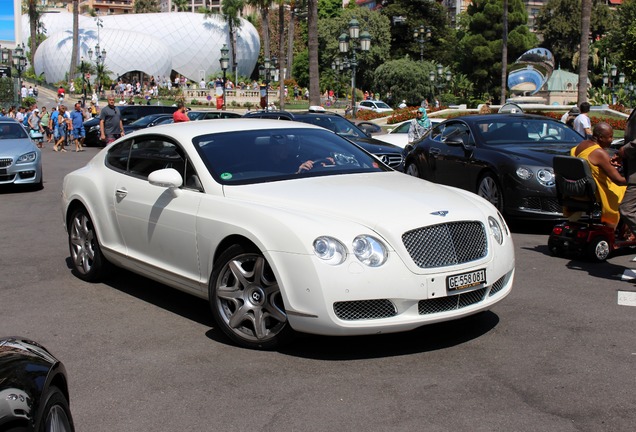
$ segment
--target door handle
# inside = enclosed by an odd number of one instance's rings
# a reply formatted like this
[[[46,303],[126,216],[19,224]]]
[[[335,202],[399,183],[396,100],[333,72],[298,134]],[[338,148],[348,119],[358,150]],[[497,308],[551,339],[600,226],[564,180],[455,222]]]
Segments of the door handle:
[[[126,196],[127,194],[128,193],[126,188],[119,188],[117,189],[115,194],[117,198],[122,198]]]

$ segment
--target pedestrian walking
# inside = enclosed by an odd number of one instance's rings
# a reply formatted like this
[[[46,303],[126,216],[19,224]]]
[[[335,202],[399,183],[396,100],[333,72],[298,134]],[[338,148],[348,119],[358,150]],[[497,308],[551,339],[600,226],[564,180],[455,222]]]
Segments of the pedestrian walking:
[[[72,128],[72,132],[71,136],[75,144],[75,152],[79,152],[84,151],[82,147],[85,136],[85,129],[83,125],[84,119],[84,115],[81,106],[82,105],[78,102],[74,105],[75,109],[70,114]]]
[[[114,96],[111,95],[107,97],[107,105],[101,109],[100,116],[100,140],[109,143],[114,141],[125,134],[119,110],[115,105],[115,101]]]

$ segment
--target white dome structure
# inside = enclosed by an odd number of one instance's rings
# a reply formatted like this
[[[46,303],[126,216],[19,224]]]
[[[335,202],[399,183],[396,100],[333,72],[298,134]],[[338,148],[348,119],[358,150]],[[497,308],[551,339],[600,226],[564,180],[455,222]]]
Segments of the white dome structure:
[[[97,44],[107,51],[105,66],[112,78],[134,71],[141,71],[149,75],[160,76],[169,76],[172,70],[195,82],[214,74],[220,74],[220,49],[225,44],[230,47],[227,23],[218,15],[207,17],[198,13],[175,12],[146,14],[112,15],[98,18],[79,16],[79,61],[82,56],[88,62],[88,49],[94,50]],[[72,51],[72,27],[73,17],[71,13],[43,14],[42,19],[48,37],[38,48],[34,57],[34,67],[37,74],[44,73],[47,82],[52,83],[64,80],[70,67]],[[238,73],[242,75],[250,75],[255,67],[260,49],[260,41],[257,31],[251,23],[241,18],[241,26],[237,32],[236,60]],[[24,41],[29,37],[28,17],[23,14]]]

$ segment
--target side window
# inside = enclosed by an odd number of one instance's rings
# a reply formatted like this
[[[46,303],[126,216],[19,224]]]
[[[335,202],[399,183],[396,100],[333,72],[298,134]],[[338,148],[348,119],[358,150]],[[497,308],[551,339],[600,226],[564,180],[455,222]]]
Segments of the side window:
[[[106,159],[106,165],[111,168],[118,171],[125,172],[127,168],[131,145],[132,141],[130,140],[118,144],[112,147],[108,152]]]
[[[151,172],[161,169],[168,168],[174,168],[182,174],[185,172],[185,162],[178,152],[175,144],[160,138],[147,137],[140,141],[136,141],[132,144],[128,168],[129,173],[139,178],[146,179]]]

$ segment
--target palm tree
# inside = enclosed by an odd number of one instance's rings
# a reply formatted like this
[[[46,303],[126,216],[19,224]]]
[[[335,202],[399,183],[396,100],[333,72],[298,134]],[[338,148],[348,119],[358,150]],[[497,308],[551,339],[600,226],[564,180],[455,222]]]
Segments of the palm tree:
[[[239,16],[244,6],[244,0],[225,0],[222,2],[221,9],[222,13],[228,24],[228,28],[230,39],[231,60],[232,60],[231,66],[234,71],[237,63],[236,58],[236,32],[241,26],[241,22]]]
[[[588,65],[589,63],[589,38],[591,16],[592,0],[582,0],[581,5],[581,28],[580,51],[579,67],[578,92],[577,101],[578,105],[587,100]]]
[[[506,103],[507,73],[507,55],[508,51],[507,47],[508,39],[508,0],[503,0],[503,20],[502,43],[502,59],[501,82],[501,93],[500,102],[502,105]]]
[[[29,47],[30,51],[29,56],[29,61],[31,65],[33,65],[34,55],[37,48],[37,30],[39,26],[39,22],[41,17],[41,12],[38,8],[38,4],[37,0],[24,0],[26,4],[27,13],[29,18],[30,32],[30,42]]]
[[[187,10],[188,6],[188,0],[172,0],[172,3],[177,12],[182,12]]]
[[[79,37],[79,0],[73,0],[73,36],[72,49],[71,62],[69,72],[69,78],[75,77],[76,71],[76,67],[78,63]]]
[[[280,109],[283,110],[285,103],[284,85],[285,77],[284,73],[285,64],[284,60],[285,56],[285,40],[284,36],[285,24],[285,0],[279,0],[279,50],[278,56],[279,60],[278,64],[279,70],[279,89]]]
[[[263,44],[263,54],[265,58],[271,58],[270,53],[269,14],[269,9],[272,3],[272,0],[246,0],[247,4],[256,7],[260,11],[261,17],[261,29]]]
[[[318,0],[308,0],[308,43],[309,65],[309,105],[320,105],[320,98],[318,48],[318,17],[317,6]]]

